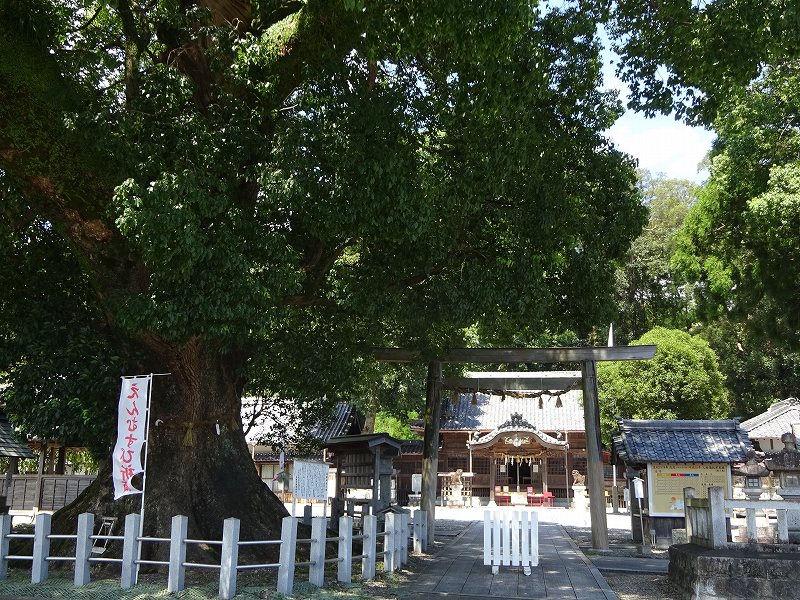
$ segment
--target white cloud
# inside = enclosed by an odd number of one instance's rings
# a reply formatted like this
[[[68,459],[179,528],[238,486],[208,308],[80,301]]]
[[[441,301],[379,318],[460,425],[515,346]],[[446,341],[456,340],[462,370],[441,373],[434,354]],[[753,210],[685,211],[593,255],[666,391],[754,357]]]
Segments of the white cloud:
[[[638,159],[640,167],[655,173],[662,173],[671,178],[687,179],[699,183],[707,177],[707,172],[698,172],[698,166],[709,150],[714,136],[713,132],[697,127],[690,127],[668,116],[660,116],[649,119],[637,113],[627,112],[606,133],[619,149]]]
[[[662,173],[669,178],[684,179],[700,183],[708,176],[707,171],[698,172],[698,166],[710,149],[714,137],[714,133],[698,127],[690,127],[670,116],[660,115],[649,119],[638,113],[627,111],[606,133],[619,149],[637,159],[640,167],[655,173]],[[604,32],[600,32],[606,48],[603,52],[604,67],[603,68],[604,88],[617,90],[623,103],[627,102],[629,87],[615,75],[613,64],[620,59],[610,50]]]

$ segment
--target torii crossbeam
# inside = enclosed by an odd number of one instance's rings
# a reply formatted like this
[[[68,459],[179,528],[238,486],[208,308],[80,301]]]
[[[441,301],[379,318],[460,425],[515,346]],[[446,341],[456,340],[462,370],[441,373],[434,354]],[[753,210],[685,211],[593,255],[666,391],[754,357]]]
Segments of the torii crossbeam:
[[[421,506],[429,515],[428,541],[432,545],[435,531],[436,484],[438,465],[439,432],[441,412],[441,392],[443,388],[442,363],[487,364],[557,363],[578,362],[582,363],[581,376],[584,399],[584,413],[587,447],[587,477],[590,496],[590,510],[593,546],[604,551],[609,548],[604,493],[604,481],[601,450],[599,408],[596,375],[596,362],[616,360],[645,360],[653,357],[657,348],[653,344],[632,346],[522,348],[470,348],[454,349],[428,361],[423,457]],[[381,362],[413,362],[425,360],[420,351],[396,348],[382,348],[373,350],[373,356]],[[529,379],[512,383],[513,377],[505,378],[505,384],[519,386],[515,389],[532,389],[533,382]]]

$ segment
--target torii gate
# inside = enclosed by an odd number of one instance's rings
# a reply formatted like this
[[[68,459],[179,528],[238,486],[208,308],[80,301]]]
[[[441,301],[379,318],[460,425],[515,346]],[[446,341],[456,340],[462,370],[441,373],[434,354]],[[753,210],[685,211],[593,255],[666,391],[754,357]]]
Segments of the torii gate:
[[[441,391],[445,387],[442,377],[442,363],[454,363],[475,364],[581,362],[581,369],[587,449],[587,479],[590,498],[590,510],[593,548],[604,550],[609,548],[604,496],[604,481],[601,450],[600,421],[595,362],[615,360],[643,360],[652,358],[657,350],[655,345],[632,346],[524,348],[474,348],[454,349],[428,362],[423,450],[421,508],[428,513],[429,525],[428,530],[429,544],[433,544],[435,532],[435,513],[440,419],[441,415]],[[381,362],[411,362],[421,360],[423,356],[419,351],[395,348],[373,350],[373,356]],[[496,380],[481,378],[480,382],[483,387],[511,386],[513,378],[503,377]],[[524,379],[522,385],[531,386],[531,379]]]

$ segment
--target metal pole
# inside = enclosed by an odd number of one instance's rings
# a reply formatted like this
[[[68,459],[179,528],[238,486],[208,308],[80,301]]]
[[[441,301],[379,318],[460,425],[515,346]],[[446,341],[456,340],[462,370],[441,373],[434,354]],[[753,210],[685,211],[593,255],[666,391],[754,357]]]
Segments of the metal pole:
[[[141,504],[140,513],[138,538],[142,538],[143,534],[145,505],[146,480],[147,468],[147,460],[149,452],[150,419],[151,411],[151,404],[153,381],[154,373],[149,374],[147,399],[146,404],[146,417],[143,464]],[[137,539],[137,557],[135,578],[133,583],[138,583],[139,567],[139,562],[141,559],[141,553],[142,545],[141,541]],[[157,375],[170,375],[168,373]]]

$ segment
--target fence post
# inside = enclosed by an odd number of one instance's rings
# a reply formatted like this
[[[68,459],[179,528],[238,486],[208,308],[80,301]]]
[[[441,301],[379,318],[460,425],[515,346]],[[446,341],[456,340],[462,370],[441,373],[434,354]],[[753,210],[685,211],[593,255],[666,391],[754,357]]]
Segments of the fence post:
[[[278,577],[277,592],[288,596],[292,594],[293,588],[295,557],[297,534],[297,520],[291,516],[287,516],[282,519],[280,556],[280,565],[278,571]]]
[[[363,554],[365,555],[362,561],[362,579],[366,580],[370,580],[375,577],[376,567],[377,541],[377,517],[374,515],[365,515],[363,518]]]
[[[4,580],[7,578],[8,566],[8,559],[6,558],[9,554],[10,540],[7,536],[11,533],[13,517],[9,514],[2,514],[0,517],[0,580]]]
[[[726,514],[725,505],[724,489],[717,486],[711,486],[708,491],[709,506],[711,526],[711,536],[712,548],[716,549],[723,548],[727,545]]]
[[[89,559],[91,555],[92,543],[91,537],[93,533],[95,517],[93,513],[81,513],[78,518],[74,575],[74,585],[77,587],[87,585],[90,581],[90,566]]]
[[[351,583],[352,577],[352,566],[353,546],[352,542],[353,530],[353,521],[352,517],[342,515],[339,519],[339,533],[338,556],[337,581],[344,583]]]
[[[323,587],[324,583],[325,557],[326,533],[327,519],[324,517],[314,517],[312,520],[312,528],[310,550],[309,582],[318,587]]]
[[[400,552],[400,564],[403,565],[408,562],[408,555],[409,525],[409,513],[401,513],[401,533],[400,537],[401,541]]]
[[[413,550],[414,554],[420,554],[422,551],[422,542],[421,529],[422,525],[421,521],[422,517],[421,515],[423,511],[417,510],[412,513],[412,524]]]
[[[178,592],[183,590],[185,586],[185,580],[186,540],[188,536],[188,517],[183,515],[176,515],[172,518],[171,531],[170,550],[168,580],[168,592],[173,593]]]
[[[685,519],[686,537],[687,543],[692,543],[692,537],[694,534],[694,525],[693,521],[694,515],[694,507],[691,506],[691,500],[695,498],[695,489],[692,487],[684,487],[684,505]]]
[[[220,568],[219,589],[219,597],[223,600],[229,600],[236,595],[238,555],[239,548],[240,522],[238,518],[227,518],[224,522]]]
[[[49,537],[51,529],[51,525],[52,515],[48,513],[39,513],[36,515],[33,553],[32,574],[31,581],[35,584],[40,583],[47,579],[48,575],[48,563],[47,559],[49,552],[50,542]]]
[[[384,572],[392,572],[395,570],[394,561],[395,548],[394,550],[396,532],[395,525],[395,520],[396,514],[389,512],[385,514],[384,521],[384,533],[385,533],[383,546],[384,554],[383,560],[384,564]]]
[[[137,540],[139,533],[141,517],[139,513],[133,513],[127,515],[125,519],[121,573],[121,580],[120,587],[123,589],[129,589],[135,585],[137,572],[136,563],[138,552],[138,546],[141,542]]]

